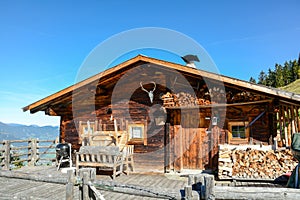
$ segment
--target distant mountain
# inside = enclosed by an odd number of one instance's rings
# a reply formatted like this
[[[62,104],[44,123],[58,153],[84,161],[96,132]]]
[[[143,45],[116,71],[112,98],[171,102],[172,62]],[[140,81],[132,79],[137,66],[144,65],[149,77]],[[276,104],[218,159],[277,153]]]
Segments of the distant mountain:
[[[55,126],[44,126],[30,125],[30,126],[19,124],[7,124],[0,122],[0,141],[3,140],[17,140],[21,139],[38,138],[42,140],[52,139],[56,139],[57,136],[59,136],[59,127]]]

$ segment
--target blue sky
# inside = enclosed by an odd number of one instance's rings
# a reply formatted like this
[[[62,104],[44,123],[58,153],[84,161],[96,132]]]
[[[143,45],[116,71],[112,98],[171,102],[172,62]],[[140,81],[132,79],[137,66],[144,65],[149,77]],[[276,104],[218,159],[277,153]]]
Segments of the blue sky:
[[[161,1],[157,0],[147,1],[138,1],[134,0],[126,1],[36,1],[11,1],[1,0],[0,5],[0,65],[1,69],[0,88],[0,122],[45,125],[59,125],[59,117],[45,117],[43,113],[33,115],[28,112],[23,113],[21,108],[42,98],[73,84],[76,78],[79,69],[85,59],[96,46],[110,37],[121,32],[135,28],[152,27],[158,27],[170,29],[184,34],[198,42],[207,52],[213,60],[221,74],[245,80],[249,80],[251,76],[256,78],[261,70],[267,71],[268,68],[273,68],[276,62],[281,64],[285,61],[298,58],[300,43],[300,1],[296,0],[278,1],[280,0],[250,1],[231,0],[191,1]]]

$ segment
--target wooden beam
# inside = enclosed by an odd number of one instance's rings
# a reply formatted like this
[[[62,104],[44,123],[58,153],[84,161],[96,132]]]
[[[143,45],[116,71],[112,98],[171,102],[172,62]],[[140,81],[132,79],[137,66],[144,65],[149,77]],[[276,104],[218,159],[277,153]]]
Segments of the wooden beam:
[[[299,190],[290,188],[267,187],[241,187],[219,186],[215,186],[215,198],[218,199],[280,199],[289,200],[300,199],[300,194]]]
[[[51,108],[47,108],[45,111],[46,116],[47,115],[54,116],[58,116],[56,112]]]
[[[173,107],[166,107],[166,109],[195,109],[208,108],[229,107],[241,106],[248,105],[252,105],[266,103],[272,102],[272,100],[259,100],[261,101],[247,102],[240,103],[224,104],[215,104],[205,105],[193,106],[189,106]]]
[[[174,70],[178,71],[182,73],[188,74],[197,78],[202,77],[208,78],[210,80],[219,80],[225,84],[230,84],[234,86],[238,86],[240,88],[245,88],[253,91],[265,93],[266,95],[270,95],[282,98],[289,102],[291,102],[299,105],[298,103],[300,100],[300,95],[283,91],[276,89],[263,86],[236,79],[205,71],[185,66],[178,64],[165,61],[139,55],[112,68],[106,70],[89,78],[82,81],[49,96],[42,99],[23,108],[23,111],[31,110],[35,109],[34,112],[41,110],[37,108],[44,108],[45,105],[49,105],[51,101],[53,103],[59,98],[66,95],[70,95],[73,91],[85,86],[94,82],[99,82],[100,78],[105,78],[107,82],[110,78],[116,78],[113,74],[123,70],[123,74],[126,68],[135,63],[150,63],[156,65],[160,67],[165,67],[165,70],[173,71]]]

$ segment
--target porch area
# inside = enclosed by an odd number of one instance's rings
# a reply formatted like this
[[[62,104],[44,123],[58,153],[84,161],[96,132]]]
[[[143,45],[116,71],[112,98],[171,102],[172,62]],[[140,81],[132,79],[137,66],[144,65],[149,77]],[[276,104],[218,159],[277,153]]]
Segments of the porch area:
[[[188,179],[186,176],[179,176],[174,174],[148,173],[133,173],[128,176],[124,174],[116,177],[116,179],[112,180],[111,176],[104,174],[96,174],[96,181],[104,184],[96,189],[103,195],[105,199],[161,199],[171,199],[177,196],[180,200],[182,189],[183,191]],[[66,198],[67,173],[63,173],[57,170],[56,166],[26,166],[19,169],[8,171],[10,170],[0,170],[0,179],[2,186],[0,189],[0,199],[47,199],[60,200]],[[73,199],[80,199],[78,189],[74,189],[74,194]]]
[[[172,174],[170,173],[165,174],[155,173],[134,173],[127,176],[124,173],[113,181],[110,176],[97,174],[95,182],[104,184],[101,186],[96,186],[98,191],[103,195],[105,199],[144,199],[148,200],[155,199],[184,199],[186,194],[187,188],[192,188],[192,199],[199,199],[201,195],[195,193],[200,183],[199,177],[208,175],[203,172],[199,174],[193,174],[190,170],[183,173]],[[26,166],[19,169],[13,170],[0,170],[0,179],[2,186],[0,189],[0,199],[53,199],[55,200],[66,199],[67,174],[57,170],[56,166]],[[265,199],[271,197],[276,197],[276,199],[294,199],[300,197],[300,193],[298,190],[286,188],[284,185],[272,182],[238,181],[217,181],[212,179],[210,190],[210,194],[213,199],[235,199],[246,198]],[[74,189],[74,194],[72,199],[80,199],[79,190]]]

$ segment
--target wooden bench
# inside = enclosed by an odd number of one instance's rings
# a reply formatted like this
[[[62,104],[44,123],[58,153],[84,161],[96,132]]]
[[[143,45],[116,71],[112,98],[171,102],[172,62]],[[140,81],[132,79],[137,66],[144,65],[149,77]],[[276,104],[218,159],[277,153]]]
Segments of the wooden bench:
[[[113,172],[113,179],[115,179],[117,175],[121,174],[123,170],[123,153],[121,152],[120,151],[118,146],[81,146],[79,152],[76,153],[76,170],[78,171],[80,167],[97,167],[102,170],[112,170]]]

